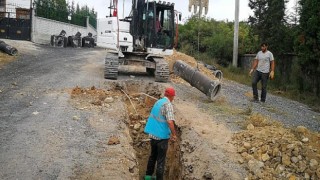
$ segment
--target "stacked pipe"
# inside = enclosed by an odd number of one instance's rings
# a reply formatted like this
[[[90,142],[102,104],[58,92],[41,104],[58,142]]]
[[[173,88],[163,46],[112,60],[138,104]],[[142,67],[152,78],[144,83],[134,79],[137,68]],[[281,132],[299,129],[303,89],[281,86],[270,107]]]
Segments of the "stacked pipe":
[[[213,73],[217,79],[218,78],[220,80],[222,80],[223,76],[223,74],[221,70],[214,70]]]
[[[88,36],[83,37],[82,40],[82,47],[94,47],[95,45],[95,41],[93,37],[92,38],[92,33],[88,33]]]
[[[187,64],[180,60],[177,60],[174,65],[174,73],[182,78],[188,82],[191,86],[195,87],[199,90],[205,94],[213,101],[216,99],[221,90],[221,85],[219,81],[220,80],[213,80],[209,78],[197,70],[198,69],[193,68]]]
[[[212,72],[215,76],[217,78],[220,80],[222,80],[223,74],[221,70],[219,70],[214,66],[206,64],[203,65],[208,69],[212,71]]]
[[[68,45],[72,47],[81,47],[82,45],[81,33],[79,32],[78,32],[73,36],[69,36],[68,39]]]
[[[51,42],[50,40],[51,46],[58,47],[67,47],[68,40],[66,36],[66,31],[62,30],[59,35],[52,35],[51,38]]]
[[[10,55],[17,55],[18,51],[15,47],[13,47],[7,44],[3,41],[0,41],[0,50]]]

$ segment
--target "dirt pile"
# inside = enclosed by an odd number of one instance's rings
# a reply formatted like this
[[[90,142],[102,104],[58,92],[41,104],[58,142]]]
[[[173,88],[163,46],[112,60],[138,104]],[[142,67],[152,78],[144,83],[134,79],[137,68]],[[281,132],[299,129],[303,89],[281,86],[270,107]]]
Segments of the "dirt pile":
[[[175,49],[173,55],[164,57],[165,59],[169,64],[169,69],[171,74],[175,73],[173,71],[174,62],[175,64],[176,60],[181,60],[185,62],[191,66],[195,68],[198,66],[200,72],[201,72],[207,76],[212,79],[217,80],[217,79],[211,71],[205,67],[204,66],[203,64],[198,63],[198,65],[197,65],[197,61],[192,57],[180,52],[177,52]],[[172,76],[169,78],[177,80],[175,81],[178,82],[183,82],[183,80],[178,80],[177,81],[178,77],[172,77]]]
[[[237,146],[238,152],[241,155],[243,159],[238,162],[244,163],[249,172],[248,179],[316,179],[320,179],[320,134],[310,132],[305,127],[301,126],[294,129],[287,129],[276,123],[271,122],[261,115],[252,115],[248,117],[247,130],[236,134],[233,137],[233,143]]]
[[[84,89],[86,88],[81,88],[77,86],[71,90],[71,99],[77,100],[75,106],[79,109],[89,109],[95,106],[100,106],[108,108],[115,98],[118,98],[121,93],[117,91],[113,91],[98,89],[97,88],[93,86],[90,88]]]

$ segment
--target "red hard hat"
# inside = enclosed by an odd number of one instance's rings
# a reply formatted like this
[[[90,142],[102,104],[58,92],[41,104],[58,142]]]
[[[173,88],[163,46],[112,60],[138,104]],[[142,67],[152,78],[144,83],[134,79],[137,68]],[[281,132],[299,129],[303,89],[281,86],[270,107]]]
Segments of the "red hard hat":
[[[175,92],[174,88],[170,87],[168,87],[167,89],[166,87],[165,94],[163,95],[168,96],[175,96]]]

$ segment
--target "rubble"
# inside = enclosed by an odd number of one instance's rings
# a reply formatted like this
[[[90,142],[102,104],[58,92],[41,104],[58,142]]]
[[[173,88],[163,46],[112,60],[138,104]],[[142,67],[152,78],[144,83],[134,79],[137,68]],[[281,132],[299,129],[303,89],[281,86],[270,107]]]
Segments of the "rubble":
[[[237,133],[233,136],[233,144],[237,146],[238,150],[237,152],[241,155],[242,161],[247,167],[249,171],[247,178],[250,179],[302,179],[307,178],[316,179],[320,179],[319,172],[320,168],[319,164],[320,158],[320,153],[316,150],[320,149],[320,146],[318,138],[319,134],[308,131],[309,130],[301,125],[294,129],[287,129],[278,124],[276,125],[260,115],[253,115],[248,118],[248,124],[247,129],[241,132]]]
[[[115,136],[112,136],[109,138],[108,145],[115,145],[120,144],[120,142],[119,138]]]

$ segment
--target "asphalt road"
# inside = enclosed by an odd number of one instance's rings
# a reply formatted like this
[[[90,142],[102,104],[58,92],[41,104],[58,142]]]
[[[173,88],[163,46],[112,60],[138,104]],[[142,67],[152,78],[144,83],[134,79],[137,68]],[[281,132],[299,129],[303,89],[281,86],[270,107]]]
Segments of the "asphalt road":
[[[88,161],[88,157],[85,152],[94,144],[94,138],[88,138],[89,127],[85,126],[85,122],[74,123],[71,118],[76,115],[83,117],[90,116],[90,112],[79,112],[68,103],[70,97],[69,90],[77,86],[89,87],[92,86],[101,87],[104,81],[103,76],[103,68],[104,58],[106,51],[102,49],[88,49],[56,48],[32,44],[31,42],[17,41],[11,41],[11,45],[16,46],[20,52],[19,57],[14,61],[2,67],[0,71],[0,166],[0,179],[66,179],[72,176],[74,168],[76,164],[86,164],[83,162]]]

